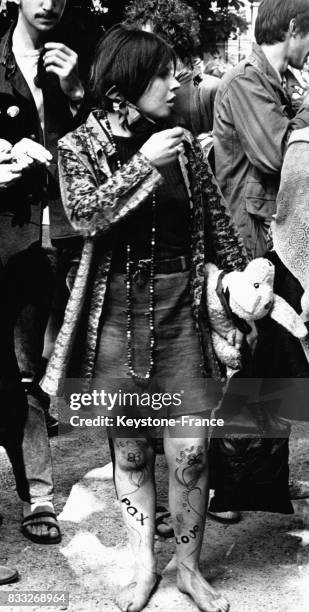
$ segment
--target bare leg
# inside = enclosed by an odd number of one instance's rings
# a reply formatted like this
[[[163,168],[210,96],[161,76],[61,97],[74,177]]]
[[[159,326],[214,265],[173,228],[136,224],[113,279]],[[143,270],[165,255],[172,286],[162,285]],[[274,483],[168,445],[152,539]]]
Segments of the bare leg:
[[[202,439],[176,439],[170,437],[166,431],[165,444],[165,452],[169,468],[169,505],[174,525],[176,548],[177,576],[177,585],[179,590],[191,596],[201,611],[206,612],[227,612],[229,605],[226,599],[212,588],[202,575],[199,566],[199,561],[204,529],[206,511],[208,499],[208,484],[207,461],[206,441]]]
[[[122,505],[123,516],[127,529],[134,560],[134,576],[130,584],[123,589],[117,598],[117,603],[122,611],[137,612],[145,607],[157,582],[156,564],[154,554],[155,499],[154,476],[154,451],[145,439],[117,439],[114,444],[115,452],[115,481],[117,493]]]

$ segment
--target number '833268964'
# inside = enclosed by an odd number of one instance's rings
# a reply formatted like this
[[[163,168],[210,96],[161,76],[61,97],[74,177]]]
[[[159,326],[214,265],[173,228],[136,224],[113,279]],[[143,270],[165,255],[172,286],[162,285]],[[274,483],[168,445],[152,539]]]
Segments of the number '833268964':
[[[14,591],[16,592],[2,591],[0,594],[0,606],[12,606],[10,605],[19,606],[29,606],[35,604],[38,606],[52,606],[64,608],[68,607],[69,603],[69,593],[64,591]]]

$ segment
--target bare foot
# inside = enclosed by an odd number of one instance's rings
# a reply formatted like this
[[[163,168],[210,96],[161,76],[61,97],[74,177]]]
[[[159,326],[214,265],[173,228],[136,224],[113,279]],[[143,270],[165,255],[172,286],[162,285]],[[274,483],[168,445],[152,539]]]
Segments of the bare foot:
[[[33,537],[38,540],[42,538],[43,541],[48,538],[51,542],[59,540],[59,525],[57,528],[57,520],[50,517],[46,517],[46,519],[38,518],[37,519],[35,515],[41,512],[47,511],[48,512],[53,512],[54,510],[52,505],[42,503],[42,505],[38,506],[31,512],[30,505],[25,502],[23,506],[23,511],[24,517],[32,517],[28,524],[23,527],[23,532],[29,534],[29,538]]]
[[[182,567],[178,569],[177,576],[177,586],[180,591],[190,596],[202,612],[228,612],[230,606],[227,600],[221,594],[214,590],[201,574],[199,569],[194,570],[187,567],[182,564]]]
[[[159,579],[157,573],[154,571],[150,571],[142,567],[137,569],[131,582],[124,588],[120,591],[115,600],[119,608],[124,612],[138,612],[145,607],[153,593],[158,583]]]

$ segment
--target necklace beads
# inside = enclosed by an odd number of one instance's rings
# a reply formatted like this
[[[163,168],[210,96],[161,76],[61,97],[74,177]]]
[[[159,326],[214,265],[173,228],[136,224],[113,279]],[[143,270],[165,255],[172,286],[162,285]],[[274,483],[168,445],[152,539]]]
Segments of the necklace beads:
[[[126,258],[126,311],[127,323],[126,330],[127,352],[127,363],[130,375],[139,384],[147,384],[151,377],[155,363],[154,357],[155,353],[155,280],[155,258],[156,236],[156,196],[154,192],[152,199],[152,219],[149,268],[149,309],[148,313],[149,333],[149,345],[148,368],[144,374],[137,373],[134,367],[134,355],[133,342],[134,336],[133,321],[134,317],[132,303],[132,286],[133,274],[132,269],[133,265],[131,244],[127,243]],[[119,170],[122,164],[118,152],[107,113],[105,113],[104,118],[107,129],[117,157],[117,166]]]

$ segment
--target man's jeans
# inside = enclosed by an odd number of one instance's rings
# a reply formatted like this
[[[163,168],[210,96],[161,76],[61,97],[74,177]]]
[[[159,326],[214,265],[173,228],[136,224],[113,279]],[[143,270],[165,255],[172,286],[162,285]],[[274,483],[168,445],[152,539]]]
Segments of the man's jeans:
[[[52,500],[53,494],[52,466],[50,449],[46,426],[44,410],[48,409],[49,402],[48,398],[39,387],[39,382],[43,375],[45,364],[42,358],[45,332],[49,318],[49,341],[51,346],[60,328],[69,292],[68,285],[73,283],[80,256],[81,245],[72,240],[61,248],[55,249],[50,243],[43,226],[43,248],[37,243],[11,258],[5,267],[3,286],[7,311],[4,318],[9,321],[15,337],[15,348],[18,362],[23,378],[27,378],[26,388],[29,408],[24,433],[22,448],[26,478],[29,486],[31,503],[42,503]],[[28,501],[29,495],[24,485],[24,478],[16,476],[19,495],[23,500]]]
[[[52,468],[50,447],[46,429],[45,418],[44,413],[41,407],[29,404],[28,411],[24,428],[24,433],[22,443],[17,443],[14,433],[3,443],[13,468],[16,484],[17,493],[22,501],[40,505],[53,500],[53,491]]]
[[[28,395],[28,415],[26,419],[22,448],[26,477],[29,487],[30,504],[36,503],[52,502],[53,498],[53,487],[52,468],[51,453],[44,412],[39,402],[34,396]]]

